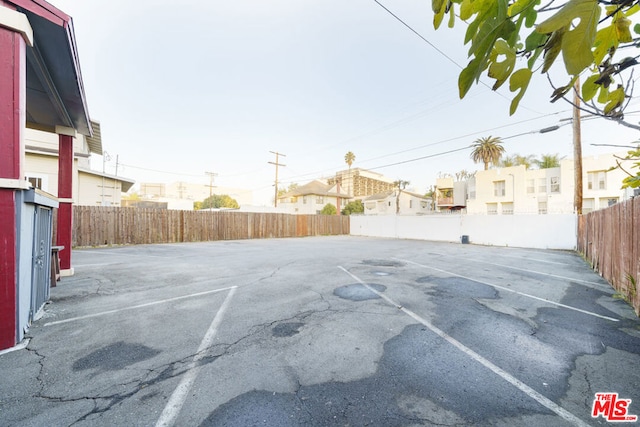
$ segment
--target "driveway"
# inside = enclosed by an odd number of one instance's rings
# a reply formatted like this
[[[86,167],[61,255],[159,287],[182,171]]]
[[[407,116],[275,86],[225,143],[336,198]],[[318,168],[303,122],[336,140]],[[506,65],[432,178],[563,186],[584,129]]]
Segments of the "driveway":
[[[235,241],[87,249],[74,251],[75,276],[60,281],[41,319],[31,327],[27,348],[0,354],[0,421],[9,426],[411,426],[428,425],[543,426],[605,425],[618,414],[607,410],[612,394],[600,398],[596,418],[591,417],[596,393],[616,393],[626,417],[640,414],[640,321],[629,307],[576,253],[403,240],[335,236],[329,237]]]

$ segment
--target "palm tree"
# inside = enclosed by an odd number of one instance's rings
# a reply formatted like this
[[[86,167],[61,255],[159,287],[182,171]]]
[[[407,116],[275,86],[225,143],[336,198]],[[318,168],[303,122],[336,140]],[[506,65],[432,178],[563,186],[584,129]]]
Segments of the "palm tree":
[[[397,187],[398,190],[396,196],[396,214],[398,214],[400,209],[399,206],[399,201],[402,190],[406,188],[406,186],[410,184],[410,181],[398,180],[393,183],[394,187]]]
[[[535,156],[531,155],[522,156],[517,154],[513,157],[515,157],[515,161],[516,165],[524,165],[526,169],[529,169],[535,162]]]
[[[349,196],[351,196],[352,185],[351,184],[353,180],[352,181],[351,172],[351,167],[354,162],[356,158],[355,154],[353,152],[349,151],[345,154],[344,160],[345,158],[345,162],[348,164],[349,170],[349,183],[350,181],[349,190]]]
[[[499,164],[498,162],[499,167],[510,167],[523,165],[528,170],[531,166],[531,165],[535,163],[535,157],[532,155],[526,155],[526,156],[515,154],[511,156],[506,156],[500,159]]]
[[[560,161],[559,154],[543,154],[540,159],[534,161],[538,166],[541,169],[560,167]]]
[[[489,163],[496,164],[500,159],[505,150],[502,144],[500,137],[494,137],[490,136],[477,139],[472,145],[473,150],[471,154],[471,159],[476,163],[484,163],[484,170],[488,170]]]
[[[517,166],[516,160],[516,156],[506,156],[502,158],[501,158],[498,164],[498,166],[503,168]]]

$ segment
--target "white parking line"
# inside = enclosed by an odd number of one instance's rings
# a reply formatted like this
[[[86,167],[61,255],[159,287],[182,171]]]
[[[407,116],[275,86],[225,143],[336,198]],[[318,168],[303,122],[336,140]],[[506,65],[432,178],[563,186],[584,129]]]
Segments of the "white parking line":
[[[535,390],[464,345],[417,314],[403,307],[384,294],[376,290],[364,282],[359,278],[341,266],[337,267],[343,271],[370,291],[379,296],[408,315],[457,348],[472,359],[478,362],[532,398],[545,407],[554,412],[565,420],[577,426],[584,427],[589,426],[585,422]]]
[[[178,416],[190,390],[201,368],[198,362],[206,356],[206,351],[212,344],[225,312],[233,296],[237,289],[237,285],[230,289],[228,294],[209,327],[194,357],[190,363],[184,376],[172,394],[155,426],[158,427],[166,427],[173,426]]]
[[[105,315],[112,314],[124,311],[147,307],[179,300],[220,292],[237,288],[237,286],[233,286],[224,288],[201,292],[181,296],[132,306],[85,315],[62,320],[45,323],[44,326],[49,326],[61,324]]]
[[[506,268],[535,274],[543,276],[551,277],[559,279],[578,283],[586,285],[593,288],[604,289],[610,290],[611,287],[598,282],[594,282],[570,277],[541,272],[533,270],[525,269],[508,265],[501,264],[488,262],[484,261],[465,258],[466,261],[470,261],[474,262]]]
[[[601,315],[585,310],[546,299],[514,290],[506,287],[471,278],[452,272],[444,270],[407,260],[397,259],[403,262],[443,273],[461,278],[486,285],[494,288],[513,293],[529,298],[537,300],[560,307],[579,312],[592,316],[615,322],[620,320],[610,317]]]

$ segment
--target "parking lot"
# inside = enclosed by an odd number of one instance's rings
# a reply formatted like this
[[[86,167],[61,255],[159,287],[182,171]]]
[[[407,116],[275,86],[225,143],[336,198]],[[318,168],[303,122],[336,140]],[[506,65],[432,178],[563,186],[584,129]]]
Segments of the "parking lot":
[[[42,317],[30,328],[27,348],[0,354],[0,424],[15,426],[303,426],[399,426],[440,425],[532,426],[608,425],[604,415],[591,417],[595,393],[618,393],[619,399],[631,399],[626,415],[640,415],[640,321],[630,307],[576,253],[405,240],[336,236],[117,247],[76,250],[73,255],[75,276],[63,279],[53,291]]]

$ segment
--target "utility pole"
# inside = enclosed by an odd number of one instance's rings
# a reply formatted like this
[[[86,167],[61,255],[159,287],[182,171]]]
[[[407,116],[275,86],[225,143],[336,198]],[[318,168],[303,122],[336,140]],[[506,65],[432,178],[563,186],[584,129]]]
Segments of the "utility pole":
[[[287,165],[281,164],[279,162],[279,158],[280,156],[285,157],[287,156],[278,152],[270,151],[270,153],[275,154],[276,158],[275,162],[269,162],[267,163],[275,165],[276,169],[275,170],[275,182],[274,186],[275,188],[274,207],[277,207],[278,191],[278,170],[279,166],[281,166],[285,167]]]
[[[580,84],[578,79],[575,84],[574,89],[573,123],[573,134],[574,156],[574,168],[575,172],[574,179],[575,184],[574,197],[574,209],[577,215],[582,215],[583,191],[582,156],[581,141],[581,121],[579,105],[580,105],[580,98],[579,96]]]
[[[205,172],[205,174],[209,176],[210,180],[210,182],[208,186],[210,190],[209,198],[211,198],[213,194],[212,195],[212,191],[214,187],[213,182],[214,182],[214,178],[219,175],[217,173],[209,172]]]

